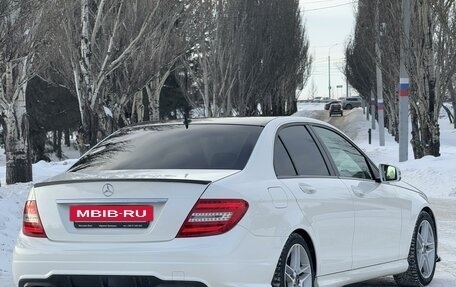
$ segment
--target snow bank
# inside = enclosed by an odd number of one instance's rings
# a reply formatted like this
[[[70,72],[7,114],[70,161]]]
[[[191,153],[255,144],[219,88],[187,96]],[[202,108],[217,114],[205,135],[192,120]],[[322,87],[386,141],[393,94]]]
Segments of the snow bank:
[[[0,168],[0,180],[2,183],[2,187],[0,187],[0,287],[8,287],[12,286],[11,271],[12,253],[16,238],[20,230],[22,223],[22,216],[24,203],[32,186],[32,183],[24,183],[5,186],[5,165]],[[69,168],[76,160],[73,159],[60,162],[48,162],[41,161],[33,165],[33,175],[36,183],[45,179],[63,172]],[[4,158],[3,152],[0,151],[3,157]]]
[[[452,198],[456,199],[456,182],[453,177],[456,173],[456,131],[449,122],[446,117],[442,117],[439,122],[441,129],[441,156],[437,157],[427,156],[419,160],[414,159],[412,148],[410,144],[408,154],[409,160],[405,162],[399,162],[399,145],[394,140],[394,138],[385,131],[385,147],[379,147],[379,133],[378,129],[372,131],[372,144],[368,145],[367,131],[371,127],[371,123],[365,120],[365,116],[359,108],[351,112],[350,116],[354,117],[346,127],[349,134],[357,133],[354,140],[366,153],[375,163],[387,163],[395,165],[401,169],[403,180],[415,186],[425,192],[430,198]]]

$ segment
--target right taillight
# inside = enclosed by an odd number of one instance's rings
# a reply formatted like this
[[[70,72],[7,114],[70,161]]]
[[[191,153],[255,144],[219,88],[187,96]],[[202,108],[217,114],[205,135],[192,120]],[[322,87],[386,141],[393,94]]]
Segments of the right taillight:
[[[45,232],[41,222],[37,206],[35,200],[28,200],[25,205],[23,217],[23,234],[31,237],[35,237],[46,238]]]
[[[230,230],[242,219],[248,208],[248,204],[246,201],[239,199],[199,199],[186,219],[179,232],[176,237],[192,237],[209,236],[222,234]]]

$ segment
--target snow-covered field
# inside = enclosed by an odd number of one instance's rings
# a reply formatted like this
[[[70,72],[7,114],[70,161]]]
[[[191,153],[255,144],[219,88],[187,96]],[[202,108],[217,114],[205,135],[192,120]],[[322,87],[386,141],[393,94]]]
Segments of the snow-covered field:
[[[441,152],[442,156],[438,158],[428,157],[418,160],[413,160],[413,155],[411,147],[409,153],[410,161],[398,163],[398,145],[391,136],[386,135],[386,144],[383,148],[378,146],[378,131],[373,132],[372,144],[368,145],[367,132],[371,124],[366,121],[361,109],[354,109],[343,116],[339,121],[343,121],[343,130],[352,137],[359,146],[377,163],[384,162],[394,164],[401,168],[404,180],[425,191],[438,208],[437,213],[439,231],[440,255],[443,261],[437,265],[437,273],[431,287],[456,286],[456,181],[453,177],[456,173],[456,132],[444,116],[441,120],[441,135],[442,141]],[[0,181],[2,185],[0,189],[0,287],[12,287],[11,274],[11,257],[15,239],[21,227],[23,205],[32,183],[5,186],[5,162],[3,151],[0,151]],[[33,166],[34,181],[38,182],[64,171],[72,164],[74,160],[48,163],[40,162]],[[322,111],[324,103],[317,104],[310,103],[299,106],[299,114],[319,118],[326,116],[328,111]],[[367,283],[358,284],[355,286],[395,286],[389,277]],[[337,121],[336,117],[330,120]]]

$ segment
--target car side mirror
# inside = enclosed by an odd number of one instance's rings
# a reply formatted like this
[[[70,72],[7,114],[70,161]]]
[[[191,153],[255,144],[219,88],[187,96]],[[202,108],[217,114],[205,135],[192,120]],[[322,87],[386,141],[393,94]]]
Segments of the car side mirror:
[[[399,168],[396,167],[391,165],[384,164],[380,164],[379,167],[380,172],[380,176],[381,182],[393,182],[400,181],[401,179],[401,173],[399,169]]]

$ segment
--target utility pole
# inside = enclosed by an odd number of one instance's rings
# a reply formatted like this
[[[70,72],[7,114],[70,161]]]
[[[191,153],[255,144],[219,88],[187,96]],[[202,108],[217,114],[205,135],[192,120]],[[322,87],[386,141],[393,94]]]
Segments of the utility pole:
[[[400,64],[400,72],[399,95],[399,161],[403,162],[408,160],[408,143],[409,131],[408,124],[409,102],[409,76],[405,64],[407,54],[406,51],[409,46],[409,40],[411,16],[410,5],[410,0],[402,0],[402,8],[403,30],[401,35]]]
[[[375,50],[376,52],[376,69],[377,91],[377,105],[378,115],[379,137],[379,142],[380,146],[385,146],[385,140],[384,121],[384,117],[383,88],[383,84],[381,66],[381,57],[380,44],[381,36],[379,16],[379,0],[377,0],[376,3],[375,24],[376,30]]]
[[[332,48],[336,46],[340,44],[339,43],[335,43],[335,44],[329,47],[328,52],[328,96],[330,100],[331,98],[331,73],[330,56],[331,48]]]
[[[349,89],[348,85],[349,85],[348,81],[348,77],[346,77],[346,97],[349,97]]]
[[[374,92],[375,91],[371,90],[371,105],[370,103],[371,109],[371,114],[372,130],[375,130],[376,128],[376,108],[375,104],[376,102]]]
[[[331,98],[331,81],[330,77],[331,79],[330,64],[330,56],[328,53],[328,96],[330,100]]]

